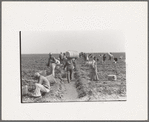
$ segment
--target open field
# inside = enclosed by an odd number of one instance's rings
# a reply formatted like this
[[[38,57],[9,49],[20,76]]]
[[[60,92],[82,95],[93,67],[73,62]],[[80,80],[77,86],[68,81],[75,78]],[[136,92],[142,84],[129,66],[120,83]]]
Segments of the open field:
[[[90,78],[90,74],[91,74],[89,66],[85,66],[83,62],[84,62],[82,58],[77,59],[76,64],[77,64],[76,69],[74,72],[74,77],[70,84],[68,83],[65,76],[66,76],[66,71],[62,71],[62,77],[64,78],[64,82],[63,80],[62,84],[58,78],[56,78],[57,82],[58,83],[51,84],[51,91],[43,96],[43,97],[39,99],[31,98],[28,96],[22,96],[22,102],[49,102],[70,101],[95,101],[122,100],[126,100],[126,64],[124,60],[125,60],[125,53],[114,53],[114,56],[117,57],[123,56],[123,59],[118,61],[119,62],[115,64],[108,60],[103,64],[100,63],[102,62],[98,62],[98,71],[99,81],[91,81]],[[22,54],[21,57],[21,70],[22,79],[25,79],[33,81],[34,79],[33,80],[34,73],[39,71],[46,70],[47,74],[45,75],[50,75],[50,69],[46,65],[48,61],[48,54]],[[115,81],[109,81],[107,77],[108,74],[112,74],[117,76],[117,80]],[[29,83],[22,80],[22,86]],[[58,69],[56,69],[56,75],[57,77],[58,71]],[[96,53],[93,55],[98,55],[102,53]],[[56,59],[58,56],[56,53],[55,55]]]

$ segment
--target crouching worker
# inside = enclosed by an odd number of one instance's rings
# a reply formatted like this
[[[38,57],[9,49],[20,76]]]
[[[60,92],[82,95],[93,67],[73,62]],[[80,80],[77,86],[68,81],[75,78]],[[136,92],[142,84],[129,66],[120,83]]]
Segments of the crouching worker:
[[[39,80],[38,81],[38,83],[35,83],[35,87],[36,87],[33,94],[31,95],[34,97],[41,97],[41,95],[42,97],[41,92],[44,93],[48,93],[50,90],[50,84],[47,78],[43,76],[38,73],[35,73],[35,79]]]
[[[67,74],[67,78],[69,84],[70,80],[72,80],[73,70],[74,70],[75,60],[74,60],[71,58],[67,58],[67,60],[64,66],[64,70],[66,67]]]

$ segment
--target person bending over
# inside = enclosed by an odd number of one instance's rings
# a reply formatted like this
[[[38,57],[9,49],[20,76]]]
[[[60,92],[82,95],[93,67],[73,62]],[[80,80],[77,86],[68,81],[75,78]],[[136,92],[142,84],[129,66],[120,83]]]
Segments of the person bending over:
[[[41,97],[41,95],[42,97],[41,92],[43,93],[47,93],[50,92],[50,84],[47,78],[43,76],[38,73],[34,73],[36,74],[34,76],[36,80],[38,80],[37,84],[36,82],[35,85],[35,89],[33,94],[31,95],[34,97]]]

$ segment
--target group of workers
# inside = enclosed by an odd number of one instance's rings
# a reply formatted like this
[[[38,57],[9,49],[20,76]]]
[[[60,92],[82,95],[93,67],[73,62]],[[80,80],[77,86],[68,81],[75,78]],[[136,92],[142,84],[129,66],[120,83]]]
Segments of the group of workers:
[[[51,74],[55,77],[55,67],[58,65],[62,67],[63,67],[63,69],[67,71],[67,79],[69,83],[71,79],[72,81],[72,74],[75,67],[75,59],[73,58],[66,57],[65,53],[63,53],[61,52],[58,59],[60,60],[60,64],[57,64],[56,62],[56,58],[51,54],[53,53],[49,53],[49,57],[47,66],[49,66],[51,70]]]
[[[67,71],[67,76],[68,84],[72,79],[73,71],[76,65],[75,63],[75,59],[73,58],[66,57],[65,53],[63,53],[61,52],[58,59],[59,59],[60,63],[57,63],[57,59],[51,54],[53,53],[49,53],[49,57],[48,61],[47,66],[50,67],[51,71],[51,76],[52,74],[54,78],[55,76],[55,70],[56,66],[59,66],[64,68],[62,69]],[[38,73],[35,73],[34,77],[36,81],[37,79],[38,81],[39,82],[35,83],[35,89],[33,93],[30,93],[31,96],[36,97],[42,97],[42,96],[41,92],[46,93],[50,91],[50,84],[47,78],[43,76]],[[62,78],[61,79],[62,81]]]
[[[49,53],[49,57],[48,61],[47,66],[50,67],[51,71],[51,76],[52,74],[54,78],[55,76],[55,70],[56,66],[58,66],[62,67],[62,69],[67,71],[67,79],[69,84],[73,77],[73,72],[76,67],[76,62],[75,58],[70,58],[65,55],[67,54],[60,52],[58,60],[59,58],[60,63],[57,63],[56,61],[57,59],[51,54],[53,53]],[[50,84],[47,78],[43,76],[38,73],[35,73],[35,79],[39,81],[36,83],[35,84],[35,89],[33,93],[32,94],[33,97],[40,97],[42,96],[41,92],[42,92],[46,93],[50,91]],[[91,66],[91,80],[95,80],[93,79],[99,80],[97,73],[97,66],[96,57],[94,57],[93,60],[93,62]]]

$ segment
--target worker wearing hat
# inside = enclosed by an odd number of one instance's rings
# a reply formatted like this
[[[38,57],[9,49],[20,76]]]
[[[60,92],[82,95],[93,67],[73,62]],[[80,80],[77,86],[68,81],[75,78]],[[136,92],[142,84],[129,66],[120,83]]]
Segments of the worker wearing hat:
[[[91,71],[90,70],[91,76],[91,80],[93,81],[94,80],[98,81],[99,80],[97,68],[97,64],[96,59],[97,59],[94,55],[93,60],[93,62],[90,69]]]
[[[75,64],[75,60],[71,58],[67,58],[66,62],[64,66],[64,70],[66,67],[67,74],[67,78],[69,84],[70,80],[72,80],[72,77]]]
[[[36,74],[34,76],[36,80],[38,80],[37,84],[36,82],[35,84],[36,88],[33,94],[32,95],[32,96],[37,97],[41,97],[41,92],[48,93],[50,90],[50,84],[47,78],[43,76],[38,73],[34,73]]]
[[[63,58],[64,56],[62,52],[59,54],[60,63],[62,64],[63,62]]]
[[[47,66],[50,66],[51,72],[54,77],[55,77],[55,73],[56,61],[55,57],[51,54],[53,53],[49,53],[49,57]]]

